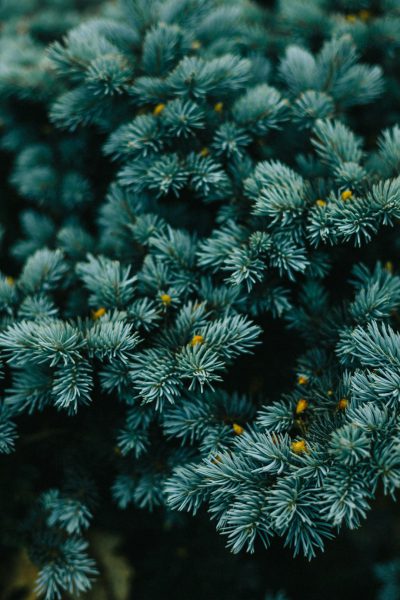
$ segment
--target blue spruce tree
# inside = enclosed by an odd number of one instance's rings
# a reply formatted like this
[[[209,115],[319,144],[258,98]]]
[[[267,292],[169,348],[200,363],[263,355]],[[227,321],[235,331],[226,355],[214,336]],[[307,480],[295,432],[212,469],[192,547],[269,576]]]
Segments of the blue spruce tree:
[[[359,528],[379,493],[395,498],[400,483],[399,424],[400,343],[399,332],[400,282],[396,262],[396,227],[400,218],[399,3],[284,0],[269,8],[242,0],[125,0],[118,3],[27,1],[20,6],[5,1],[0,9],[5,21],[0,40],[5,60],[0,69],[1,146],[6,156],[2,218],[3,255],[0,282],[0,337],[2,388],[0,407],[0,451],[4,456],[4,480],[9,496],[18,495],[17,507],[5,499],[4,517],[19,536],[6,536],[5,545],[25,545],[38,569],[37,592],[47,600],[88,592],[99,570],[88,549],[90,525],[112,514],[108,491],[115,507],[160,510],[168,522],[180,521],[179,511],[198,512],[204,505],[232,552],[254,551],[257,540],[267,547],[276,536],[296,555],[312,558],[343,528]],[[377,570],[390,598],[392,570],[390,565]],[[282,361],[282,373],[275,378],[270,365]]]

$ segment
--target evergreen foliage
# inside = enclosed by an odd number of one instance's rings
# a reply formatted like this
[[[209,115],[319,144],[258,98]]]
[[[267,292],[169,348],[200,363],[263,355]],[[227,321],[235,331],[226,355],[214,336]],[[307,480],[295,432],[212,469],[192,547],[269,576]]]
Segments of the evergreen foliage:
[[[0,109],[3,126],[0,141],[10,167],[3,181],[5,200],[1,215],[4,242],[0,283],[0,451],[8,465],[21,459],[30,471],[23,496],[11,520],[24,516],[16,543],[26,545],[39,571],[37,591],[47,600],[88,591],[98,570],[88,551],[87,530],[102,510],[109,511],[106,488],[118,508],[162,509],[167,519],[179,519],[178,511],[198,512],[204,505],[233,552],[251,551],[279,536],[294,554],[312,558],[343,528],[359,528],[379,493],[395,498],[400,482],[400,341],[398,323],[400,300],[396,230],[400,216],[400,148],[399,79],[400,9],[396,1],[369,2],[282,0],[269,9],[243,0],[122,0],[117,4],[53,0],[15,4],[4,0],[0,7],[5,26],[1,32]],[[278,353],[284,363],[284,385],[270,385],[271,329],[279,327]],[[380,598],[396,598],[393,563],[376,571],[386,587]],[[47,440],[33,457],[23,447],[35,442],[35,435]],[[244,370],[249,365],[262,376],[258,386]],[[20,480],[7,479],[12,494],[20,487]],[[58,454],[46,464],[46,453]]]

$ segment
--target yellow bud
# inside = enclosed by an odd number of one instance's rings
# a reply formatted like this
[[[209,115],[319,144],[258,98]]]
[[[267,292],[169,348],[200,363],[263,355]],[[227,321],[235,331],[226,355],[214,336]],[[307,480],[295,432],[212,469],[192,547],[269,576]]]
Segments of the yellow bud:
[[[332,389],[330,389],[327,391],[327,395],[329,396],[332,396],[334,393]]]
[[[102,317],[106,314],[107,310],[103,307],[98,308],[100,309],[94,310],[92,312],[92,316],[93,320],[96,320]]]
[[[220,455],[218,453],[212,460],[211,462],[214,464],[218,464],[218,463],[222,462],[222,459]]]
[[[348,400],[345,398],[341,398],[338,403],[338,409],[341,410],[345,410],[347,408],[348,404]]]
[[[193,50],[197,50],[201,48],[202,45],[200,41],[198,40],[194,40],[191,45],[191,47]]]
[[[171,304],[172,300],[171,296],[168,294],[162,294],[160,297],[162,302],[165,306],[169,306]]]
[[[301,414],[308,408],[308,404],[307,400],[302,398],[297,402],[296,408],[295,410],[296,414]]]
[[[357,16],[354,14],[350,14],[346,15],[346,20],[351,23],[355,23],[357,20]]]
[[[297,380],[298,384],[301,385],[306,385],[308,382],[308,377],[304,376],[299,376]]]
[[[165,108],[167,106],[163,103],[159,103],[154,109],[153,111],[153,115],[157,116],[161,114]]]
[[[13,277],[11,276],[6,276],[5,279],[6,283],[10,286],[13,286],[15,283],[15,281]]]
[[[360,10],[358,14],[360,19],[365,22],[369,20],[371,18],[372,14],[371,12],[365,9],[361,10]]]
[[[219,113],[222,112],[223,108],[223,102],[219,102],[214,105],[214,110]]]
[[[321,199],[317,199],[315,202],[317,206],[323,207],[327,205],[327,202],[325,200]]]
[[[393,263],[391,261],[387,261],[384,266],[384,269],[390,273],[393,273]]]
[[[191,341],[191,346],[196,346],[200,344],[203,344],[204,340],[204,337],[201,335],[194,335]]]
[[[205,147],[200,151],[200,155],[204,157],[206,157],[209,153],[209,149],[206,147]]]
[[[291,444],[291,448],[293,452],[297,454],[301,454],[305,452],[307,449],[306,443],[305,440],[299,440],[297,441],[293,441]]]
[[[233,423],[232,427],[236,435],[240,435],[244,432],[244,428],[240,425],[236,423]]]
[[[353,194],[351,190],[347,189],[341,193],[341,197],[343,201],[345,201],[351,198]]]

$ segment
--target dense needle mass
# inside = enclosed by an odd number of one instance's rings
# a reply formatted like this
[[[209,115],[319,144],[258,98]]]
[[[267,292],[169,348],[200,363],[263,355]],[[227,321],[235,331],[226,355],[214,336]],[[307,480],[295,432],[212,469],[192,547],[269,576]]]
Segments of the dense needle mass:
[[[0,447],[4,461],[21,460],[28,469],[19,511],[24,513],[21,537],[39,570],[38,590],[48,600],[87,591],[98,570],[87,549],[87,530],[107,503],[105,489],[111,490],[114,506],[196,512],[204,504],[232,551],[253,551],[258,538],[266,547],[276,535],[297,554],[312,558],[342,527],[357,528],[365,518],[378,489],[394,497],[400,483],[399,425],[400,369],[398,242],[395,237],[400,215],[400,136],[398,48],[400,43],[400,10],[397,2],[330,2],[283,0],[270,10],[243,0],[125,0],[118,3],[48,2],[43,5],[27,0],[22,8],[5,1],[0,46],[4,59],[0,68],[0,143],[7,157],[9,174],[1,182],[6,200],[1,210],[0,339],[1,358]],[[282,358],[285,384],[280,390],[270,361],[275,352]],[[25,455],[34,435],[47,441],[44,453]],[[253,352],[258,379],[243,372]],[[284,334],[277,340],[269,335],[277,321]],[[22,485],[18,477],[9,484],[14,492]],[[46,464],[47,451],[58,457]]]

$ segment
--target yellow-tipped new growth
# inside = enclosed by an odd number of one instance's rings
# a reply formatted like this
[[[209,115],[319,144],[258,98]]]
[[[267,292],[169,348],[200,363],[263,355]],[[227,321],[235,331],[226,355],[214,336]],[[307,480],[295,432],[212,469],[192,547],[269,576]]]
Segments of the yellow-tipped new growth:
[[[200,151],[200,155],[204,157],[206,157],[209,153],[209,149],[206,147],[205,147]]]
[[[296,408],[295,410],[296,414],[302,414],[308,407],[308,403],[306,399],[302,398],[297,402]]]
[[[348,402],[347,398],[341,398],[338,403],[338,409],[341,410],[345,410],[347,407],[348,406]]]
[[[293,441],[291,444],[291,448],[293,452],[297,454],[301,454],[305,452],[307,449],[306,443],[305,440],[296,440],[298,441]]]
[[[191,47],[193,50],[197,50],[201,48],[202,45],[200,41],[198,40],[194,40],[191,45]]]
[[[387,261],[384,266],[384,268],[387,272],[392,273],[393,273],[393,263],[391,261]]]
[[[222,112],[224,104],[222,103],[224,102],[219,102],[215,104],[214,107],[215,112],[219,112],[218,113]]]
[[[351,198],[353,194],[351,190],[347,189],[348,190],[344,190],[341,194],[341,197],[343,201],[345,201]]]
[[[203,343],[204,341],[204,337],[201,335],[194,335],[191,341],[191,346],[193,347]]]
[[[369,20],[372,16],[372,14],[369,10],[363,9],[364,10],[360,10],[358,14],[360,19],[365,22]]]
[[[94,310],[92,312],[92,316],[93,320],[97,320],[104,316],[106,313],[107,312],[105,308],[103,307],[98,308],[100,309]]]
[[[357,20],[357,16],[354,14],[350,14],[346,15],[346,20],[351,23],[355,23]]]
[[[323,207],[327,205],[327,202],[325,200],[321,199],[317,199],[315,202],[319,207]]]
[[[163,103],[159,103],[154,109],[153,111],[153,115],[157,116],[161,114],[165,108],[166,106],[167,105]]]
[[[10,286],[13,286],[15,283],[15,281],[13,277],[11,276],[6,276],[5,279],[6,283]]]
[[[308,382],[308,378],[309,377],[300,375],[297,380],[298,384],[301,385],[306,385]]]
[[[240,435],[244,432],[244,428],[240,425],[236,423],[233,423],[232,427],[234,432],[236,435]]]
[[[169,306],[171,304],[172,300],[171,296],[170,295],[165,293],[160,296],[160,298],[162,302],[165,306]]]

